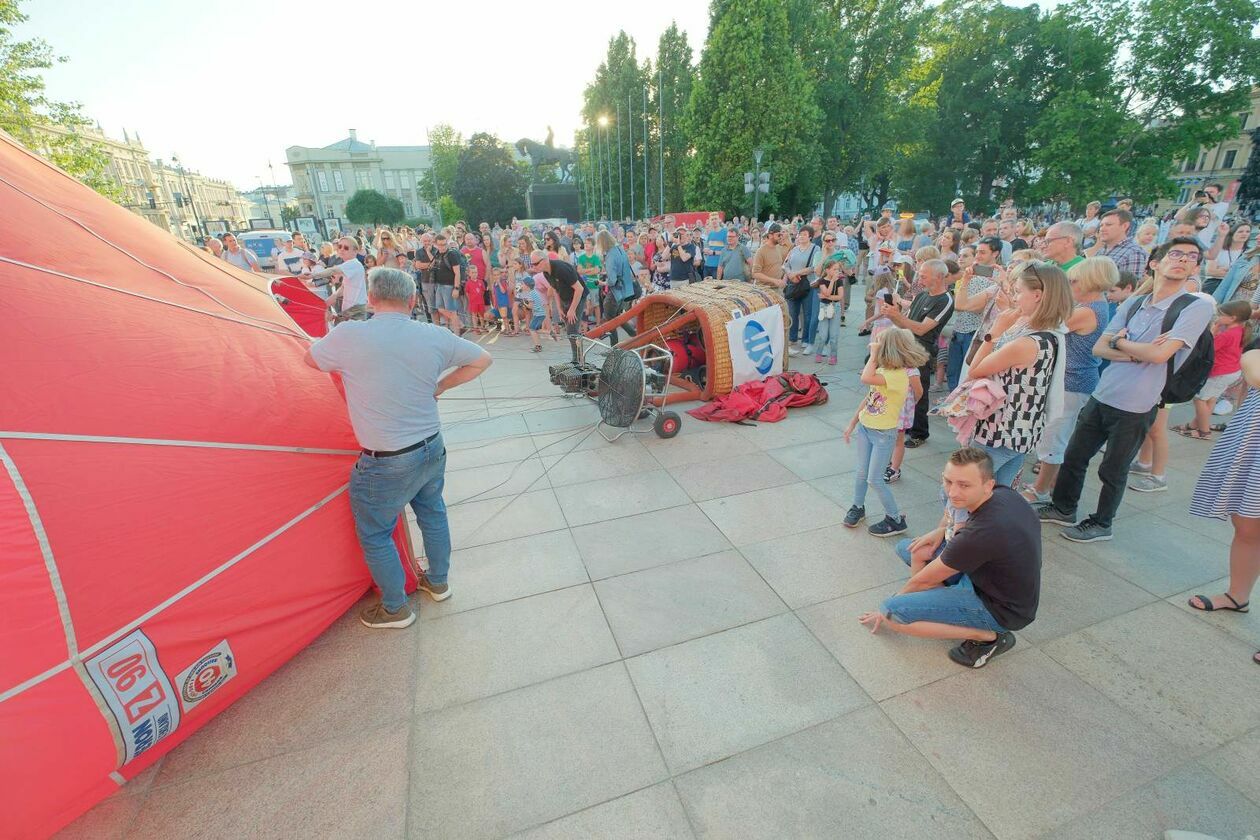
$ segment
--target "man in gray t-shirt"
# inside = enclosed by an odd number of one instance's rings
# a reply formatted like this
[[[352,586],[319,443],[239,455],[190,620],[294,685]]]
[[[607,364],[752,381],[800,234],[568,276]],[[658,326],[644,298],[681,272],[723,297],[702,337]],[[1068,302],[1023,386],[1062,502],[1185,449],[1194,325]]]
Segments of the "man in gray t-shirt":
[[[320,371],[341,373],[351,422],[362,451],[350,475],[349,494],[357,534],[370,572],[382,594],[381,602],[363,611],[360,621],[370,628],[403,628],[414,622],[415,614],[406,603],[404,570],[392,537],[400,513],[410,504],[422,534],[429,570],[420,576],[419,587],[440,602],[451,595],[447,579],[452,548],[442,492],[446,459],[436,399],[445,390],[475,379],[493,362],[486,350],[442,328],[410,320],[417,292],[412,276],[395,268],[374,268],[368,277],[368,298],[375,314],[370,320],[343,322],[309,347],[304,361]]]
[[[726,246],[719,256],[716,268],[716,276],[719,280],[740,281],[747,281],[751,279],[751,256],[745,246],[740,243],[738,232],[731,228],[726,235]]]

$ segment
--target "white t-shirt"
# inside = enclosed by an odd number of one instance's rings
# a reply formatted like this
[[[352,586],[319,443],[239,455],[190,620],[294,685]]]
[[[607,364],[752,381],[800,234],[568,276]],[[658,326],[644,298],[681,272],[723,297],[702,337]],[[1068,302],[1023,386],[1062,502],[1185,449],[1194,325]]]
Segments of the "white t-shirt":
[[[277,250],[276,257],[276,265],[277,273],[286,273],[294,275],[299,275],[302,271],[302,262],[303,252],[295,248]]]
[[[246,271],[251,271],[258,267],[258,261],[254,252],[249,249],[241,247],[235,253],[225,248],[223,258],[230,263]]]
[[[342,288],[343,293],[341,307],[343,312],[353,306],[366,306],[368,301],[366,283],[366,273],[363,265],[354,257],[336,266],[344,277]]]

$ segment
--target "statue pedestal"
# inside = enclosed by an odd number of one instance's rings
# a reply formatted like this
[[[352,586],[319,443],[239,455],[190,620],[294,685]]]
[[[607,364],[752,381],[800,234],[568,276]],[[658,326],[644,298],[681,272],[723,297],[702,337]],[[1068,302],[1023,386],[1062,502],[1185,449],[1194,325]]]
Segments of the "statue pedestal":
[[[526,197],[528,218],[533,219],[546,219],[561,218],[573,223],[580,219],[579,191],[575,183],[555,183],[551,184],[533,184],[528,187]]]

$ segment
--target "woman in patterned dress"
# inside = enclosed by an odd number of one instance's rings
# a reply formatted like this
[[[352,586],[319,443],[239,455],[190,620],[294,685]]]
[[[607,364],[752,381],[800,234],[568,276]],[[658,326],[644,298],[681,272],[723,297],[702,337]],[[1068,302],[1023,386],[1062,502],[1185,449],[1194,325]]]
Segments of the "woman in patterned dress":
[[[985,450],[993,460],[996,483],[1011,487],[1023,466],[1025,454],[1034,451],[1042,436],[1053,409],[1061,412],[1065,356],[1064,325],[1074,308],[1070,284],[1063,270],[1053,263],[1033,262],[1024,264],[1014,280],[1014,306],[994,322],[992,332],[1001,334],[995,349],[991,334],[986,334],[968,373],[968,380],[995,377],[1006,393],[1006,400],[999,409],[976,424],[973,445]]]
[[[1260,573],[1260,341],[1256,341],[1242,357],[1242,372],[1249,391],[1225,430],[1217,440],[1196,484],[1190,507],[1193,515],[1232,521],[1235,533],[1231,543],[1229,586],[1225,593],[1215,596],[1195,595],[1188,602],[1196,610],[1247,612],[1251,592]],[[1260,665],[1260,652],[1252,658]]]

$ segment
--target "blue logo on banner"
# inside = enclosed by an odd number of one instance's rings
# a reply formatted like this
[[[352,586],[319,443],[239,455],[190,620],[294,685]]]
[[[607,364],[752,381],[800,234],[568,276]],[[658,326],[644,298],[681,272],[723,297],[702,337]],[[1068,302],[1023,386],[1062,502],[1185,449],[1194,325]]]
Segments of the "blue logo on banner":
[[[770,337],[761,324],[755,320],[749,320],[745,325],[743,333],[743,345],[746,352],[758,372],[764,376],[769,373],[774,363],[774,357]]]

